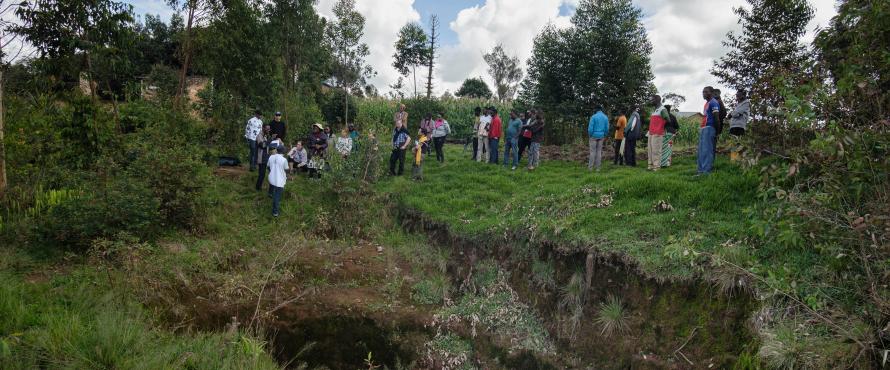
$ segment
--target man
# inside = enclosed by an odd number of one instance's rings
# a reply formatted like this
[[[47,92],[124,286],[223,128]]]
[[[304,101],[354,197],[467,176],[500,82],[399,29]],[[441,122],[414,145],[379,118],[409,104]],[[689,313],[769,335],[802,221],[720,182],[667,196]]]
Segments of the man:
[[[625,130],[624,156],[625,166],[636,167],[636,142],[641,138],[641,128],[642,124],[640,120],[639,107],[634,107],[631,112],[629,121]]]
[[[746,90],[737,90],[736,97],[737,104],[733,110],[729,115],[730,119],[730,129],[729,131],[730,135],[738,137],[743,136],[746,130],[747,123],[750,116],[750,102],[748,99]]]
[[[714,98],[714,92],[712,86],[708,86],[703,89],[702,96],[706,102],[702,120],[702,127],[700,130],[700,138],[698,148],[698,172],[697,176],[710,174],[712,170],[715,154],[714,149],[717,127],[719,123],[720,105],[718,101]]]
[[[257,192],[261,190],[266,174],[269,153],[268,149],[270,148],[271,139],[270,126],[269,124],[265,124],[262,131],[256,135],[256,144],[257,152],[255,162],[258,164],[259,170],[255,187]],[[271,193],[271,186],[270,188],[270,195]]]
[[[624,165],[624,157],[622,151],[623,147],[623,143],[625,135],[625,129],[627,125],[627,118],[625,114],[621,113],[618,118],[616,123],[616,127],[614,137],[614,157],[613,161],[615,165]]]
[[[273,122],[270,123],[271,129],[271,133],[276,136],[276,138],[281,140],[281,141],[286,143],[286,134],[287,130],[285,122],[281,121],[282,113],[280,112],[276,112],[273,119]]]
[[[491,106],[490,111],[492,115],[492,119],[489,132],[489,141],[488,148],[490,155],[489,160],[491,164],[498,164],[499,148],[499,142],[501,135],[502,121],[498,114],[497,109]]]
[[[481,113],[482,109],[477,106],[474,110],[474,122],[471,140],[472,142],[472,160],[475,161],[479,159],[477,159],[478,145],[479,147],[478,137],[477,132],[478,134],[479,127],[481,120]]]
[[[404,166],[406,150],[410,142],[410,137],[407,130],[403,125],[402,122],[397,120],[392,139],[392,151],[390,159],[390,175],[395,176],[401,176],[404,171]],[[397,172],[395,166],[398,161],[399,166]]]
[[[518,142],[520,134],[520,128],[523,124],[522,120],[518,117],[516,112],[513,110],[510,114],[510,120],[505,131],[504,167],[508,166],[508,161],[512,158],[512,170],[516,170],[519,161],[518,152]]]
[[[652,104],[656,107],[650,118],[647,146],[647,169],[653,171],[658,171],[661,166],[663,147],[663,141],[666,123],[670,120],[670,116],[662,105],[661,97],[658,95],[653,95],[652,100]]]
[[[722,132],[724,128],[724,124],[728,115],[728,113],[724,104],[721,94],[722,94],[720,89],[713,89],[713,97],[718,101],[720,111],[719,115],[719,119],[718,123],[716,127],[716,133],[714,139],[714,151],[716,156],[717,146],[717,141]]]
[[[269,174],[268,179],[270,186],[272,201],[272,213],[273,217],[278,217],[280,213],[280,202],[286,181],[286,171],[288,167],[288,162],[283,155],[280,154],[277,147],[271,147],[269,150],[272,155],[269,157],[268,162]]]
[[[528,130],[528,126],[530,126],[534,123],[535,119],[535,113],[534,109],[530,109],[521,117],[522,121],[522,126],[520,127],[518,145],[518,161],[521,161],[522,156],[529,147],[531,143],[531,137],[532,139],[531,131]]]
[[[250,171],[255,171],[257,164],[256,160],[257,156],[256,137],[259,134],[263,127],[263,123],[261,119],[262,114],[261,114],[260,110],[255,110],[254,117],[250,118],[246,123],[244,136],[248,144],[249,150],[249,159]]]
[[[480,119],[479,127],[477,132],[476,132],[479,144],[478,143],[477,160],[479,162],[484,162],[484,154],[488,152],[488,140],[489,130],[491,126],[492,119],[489,113],[488,107],[483,110],[483,115]]]
[[[397,126],[401,123],[401,126],[407,128],[408,118],[408,114],[406,111],[406,107],[404,104],[400,104],[399,111],[395,113],[394,118],[394,125]]]
[[[595,105],[594,108],[595,114],[592,115],[589,121],[587,129],[589,137],[589,154],[588,171],[593,170],[594,166],[597,172],[600,171],[601,165],[603,146],[606,134],[608,133],[609,127],[608,118],[602,111],[602,107],[599,105]]]

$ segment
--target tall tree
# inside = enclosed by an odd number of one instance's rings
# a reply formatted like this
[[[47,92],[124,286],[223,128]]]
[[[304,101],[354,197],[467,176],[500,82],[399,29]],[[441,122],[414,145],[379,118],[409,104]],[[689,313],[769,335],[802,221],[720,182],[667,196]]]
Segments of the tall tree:
[[[463,82],[461,86],[455,94],[456,97],[478,98],[489,99],[493,96],[491,90],[482,78],[468,78]]]
[[[427,83],[426,85],[427,93],[426,99],[431,99],[434,85],[433,84],[433,76],[436,54],[439,45],[437,44],[439,36],[439,21],[437,15],[430,15],[430,29],[427,68],[428,66]]]
[[[679,109],[679,106],[686,102],[686,97],[677,93],[669,92],[662,97],[664,101],[669,103],[673,105],[673,108]]]
[[[185,93],[186,83],[194,52],[194,30],[197,25],[203,22],[217,4],[215,0],[167,0],[168,5],[174,9],[185,13],[185,27],[182,38],[180,54],[181,62],[181,66],[179,76],[179,80],[175,102],[179,105]]]
[[[60,60],[74,56],[81,56],[87,73],[91,96],[95,99],[97,94],[96,72],[94,58],[120,40],[123,33],[130,32],[133,20],[131,6],[124,3],[107,0],[74,0],[66,1],[38,0],[16,10],[16,15],[23,21],[22,25],[14,27],[13,31],[21,35],[39,51],[41,58],[48,58],[52,60]]]
[[[749,91],[753,101],[759,102],[752,105],[752,113],[756,117],[765,115],[767,107],[776,105],[782,100],[774,80],[780,76],[800,77],[810,63],[804,62],[810,59],[806,48],[799,40],[805,34],[807,25],[814,15],[814,10],[807,0],[748,0],[749,7],[735,7],[734,12],[738,15],[742,33],[729,32],[722,44],[731,50],[714,63],[711,73],[718,78],[721,83],[736,89],[745,89]]]
[[[491,52],[484,55],[484,59],[488,66],[488,72],[491,76],[495,85],[495,90],[500,101],[512,100],[519,83],[522,79],[523,73],[521,68],[519,58],[515,56],[511,57],[506,54],[502,45],[498,44]]]
[[[14,59],[22,49],[21,45],[17,46],[18,51],[14,55],[10,56],[8,52],[15,47],[19,36],[8,31],[16,24],[7,19],[12,19],[8,16],[23,4],[4,0],[0,0],[0,200],[4,197],[8,186],[6,168],[5,131],[5,115],[4,104],[5,82],[5,73],[13,57]]]
[[[427,36],[421,26],[416,23],[408,23],[401,28],[399,32],[399,37],[395,44],[396,51],[393,56],[394,60],[393,65],[403,76],[407,77],[409,72],[413,75],[414,87],[414,96],[417,97],[416,66],[425,65],[429,59],[430,50],[427,44]]]
[[[366,64],[365,58],[370,54],[368,46],[360,40],[364,33],[365,18],[355,10],[355,0],[338,0],[333,10],[335,18],[326,29],[326,37],[328,44],[332,51],[334,62],[333,74],[339,87],[344,90],[344,123],[348,123],[348,103],[349,91],[355,88],[361,88],[366,80],[375,74],[372,68]]]

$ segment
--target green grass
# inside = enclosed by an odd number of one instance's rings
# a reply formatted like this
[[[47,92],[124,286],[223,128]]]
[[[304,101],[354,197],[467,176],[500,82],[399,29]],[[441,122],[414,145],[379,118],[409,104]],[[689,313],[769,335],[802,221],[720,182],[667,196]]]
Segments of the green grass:
[[[616,167],[606,163],[602,172],[587,172],[586,164],[561,161],[544,161],[542,166],[532,172],[522,169],[511,171],[501,166],[471,162],[459,146],[448,146],[446,156],[447,161],[443,166],[431,160],[425,163],[425,182],[417,183],[404,178],[387,179],[379,185],[380,190],[395,194],[401,206],[418,211],[433,221],[447,224],[451,231],[463,236],[503,241],[504,234],[533,241],[549,240],[571,246],[592,247],[601,252],[617,252],[632,258],[647,275],[660,277],[689,278],[695,271],[684,258],[673,258],[669,246],[676,245],[678,240],[695,239],[685,246],[699,252],[713,252],[726,240],[743,238],[747,232],[745,207],[755,201],[757,181],[723,160],[718,160],[716,173],[706,177],[695,177],[695,158],[675,157],[674,166],[654,173],[641,168]],[[671,204],[673,211],[657,212],[654,207],[661,201]]]
[[[605,302],[600,304],[595,322],[601,329],[601,334],[607,337],[617,334],[623,333],[628,330],[627,315],[621,301],[618,297],[610,295]]]

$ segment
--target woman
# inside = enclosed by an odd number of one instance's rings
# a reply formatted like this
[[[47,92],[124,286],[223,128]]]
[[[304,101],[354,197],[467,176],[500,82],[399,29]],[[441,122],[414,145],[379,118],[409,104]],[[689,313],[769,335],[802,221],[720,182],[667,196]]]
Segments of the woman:
[[[436,153],[437,162],[444,163],[444,153],[443,149],[446,138],[451,132],[450,124],[444,118],[444,114],[439,112],[433,125],[432,134],[431,134]]]
[[[642,124],[640,120],[639,107],[635,107],[630,115],[630,119],[625,130],[624,152],[625,164],[627,166],[636,167],[636,143],[641,137],[641,128]]]
[[[613,161],[615,165],[624,165],[624,159],[621,153],[622,144],[624,140],[625,135],[624,131],[627,125],[627,117],[622,113],[617,120],[615,132],[614,137],[614,159]]]
[[[673,105],[666,105],[664,106],[668,113],[669,119],[665,126],[665,131],[662,154],[661,167],[669,167],[672,163],[673,139],[679,130],[679,124],[675,116],[671,111]]]
[[[471,156],[473,161],[477,161],[477,152],[479,143],[478,139],[477,134],[481,120],[481,113],[482,109],[478,106],[474,108],[474,122],[473,129],[470,140],[472,141],[472,154]]]
[[[256,162],[258,166],[258,176],[255,187],[256,191],[260,191],[266,177],[267,169],[267,163],[269,155],[269,145],[271,141],[271,126],[268,124],[264,124],[262,130],[256,135],[256,145],[257,151]],[[271,187],[270,192],[271,194]]]
[[[306,172],[308,169],[308,156],[306,151],[303,147],[302,141],[297,141],[288,153],[287,158],[289,162],[293,163],[293,167],[291,169],[291,173],[300,172]]]
[[[522,124],[520,127],[520,132],[518,140],[518,156],[517,163],[520,161],[523,154],[530,145],[532,136],[531,131],[527,128],[534,123],[535,119],[535,113],[533,109],[521,115]]]
[[[324,128],[321,124],[317,123],[313,125],[312,132],[310,133],[307,141],[309,145],[309,177],[321,178],[321,172],[324,168],[325,164],[325,158],[326,150],[328,147],[328,136],[323,132]]]
[[[428,134],[432,132],[434,128],[435,123],[433,119],[432,113],[427,113],[421,121],[419,125],[420,129],[425,129]],[[424,154],[429,155],[431,150],[429,145],[424,146]]]
[[[352,152],[353,142],[349,135],[349,132],[344,128],[341,132],[341,136],[337,140],[335,148],[341,155],[343,159],[348,158],[349,154]]]
[[[528,129],[531,133],[531,142],[529,152],[529,161],[528,170],[532,171],[538,167],[540,162],[540,147],[543,140],[543,137],[545,122],[542,111],[537,111],[534,123],[532,125],[528,125]]]
[[[336,135],[334,135],[331,126],[328,126],[323,129],[324,134],[326,135],[327,141],[327,147],[333,148],[335,147]]]

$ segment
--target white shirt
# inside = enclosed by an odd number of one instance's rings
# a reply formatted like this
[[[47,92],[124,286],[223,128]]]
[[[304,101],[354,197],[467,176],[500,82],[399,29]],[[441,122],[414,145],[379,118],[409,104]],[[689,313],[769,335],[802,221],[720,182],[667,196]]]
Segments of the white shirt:
[[[343,155],[347,155],[351,153],[352,149],[352,139],[347,137],[348,138],[339,137],[336,145],[336,149]]]
[[[247,121],[245,128],[245,132],[244,137],[249,140],[256,140],[257,136],[262,129],[263,123],[258,117],[253,117]]]
[[[488,136],[489,131],[488,130],[490,127],[492,120],[492,116],[486,115],[485,115],[480,118],[480,124],[478,130],[478,135],[481,136]]]
[[[288,167],[288,163],[284,156],[280,154],[275,154],[269,157],[268,166],[270,172],[268,176],[268,180],[270,185],[283,188],[286,182],[286,170]]]

